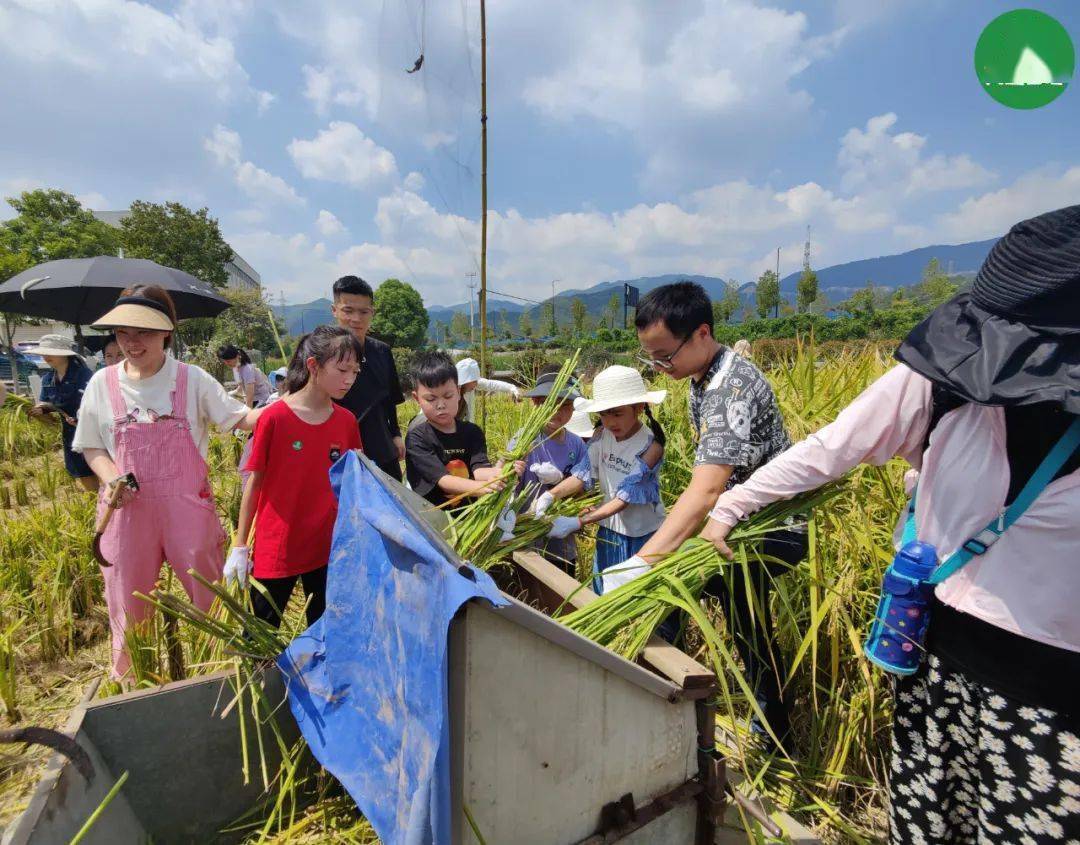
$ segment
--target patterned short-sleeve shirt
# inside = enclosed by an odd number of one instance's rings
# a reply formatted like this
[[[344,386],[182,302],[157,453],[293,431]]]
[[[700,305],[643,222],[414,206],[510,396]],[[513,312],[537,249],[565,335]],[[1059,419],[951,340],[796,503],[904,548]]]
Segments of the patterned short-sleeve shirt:
[[[690,415],[697,442],[695,465],[729,465],[734,467],[727,487],[744,482],[752,473],[791,445],[772,387],[758,368],[751,362],[725,347],[717,354],[704,377],[698,382],[692,381],[689,396]]]

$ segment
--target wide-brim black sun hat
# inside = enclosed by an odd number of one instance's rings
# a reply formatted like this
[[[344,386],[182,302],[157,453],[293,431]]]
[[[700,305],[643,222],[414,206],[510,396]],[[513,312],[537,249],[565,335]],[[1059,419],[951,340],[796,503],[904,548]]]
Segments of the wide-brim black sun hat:
[[[1037,216],[1016,224],[991,250],[976,277],[970,291],[962,292],[937,308],[907,336],[896,352],[896,358],[923,376],[973,403],[1005,406],[1052,402],[1072,414],[1080,414],[1080,204]]]
[[[523,394],[527,398],[545,398],[549,396],[558,378],[558,373],[545,373],[539,377],[535,386]],[[581,397],[576,381],[572,378],[561,390],[559,394],[564,401],[571,401]]]

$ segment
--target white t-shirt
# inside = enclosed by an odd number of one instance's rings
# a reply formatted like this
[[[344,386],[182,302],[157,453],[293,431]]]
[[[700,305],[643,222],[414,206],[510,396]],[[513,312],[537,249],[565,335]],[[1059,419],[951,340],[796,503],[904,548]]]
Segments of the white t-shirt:
[[[224,430],[232,429],[249,411],[243,403],[227,394],[224,387],[212,376],[197,366],[188,365],[187,402],[186,414],[194,441],[203,457],[207,454],[211,426]],[[111,456],[115,456],[115,443],[112,433],[113,416],[106,380],[107,367],[95,372],[85,390],[79,412],[72,448],[80,452],[89,448],[105,449]],[[159,372],[150,378],[133,381],[128,377],[125,364],[119,365],[119,388],[129,413],[134,413],[138,422],[151,422],[150,410],[159,416],[171,413],[173,392],[179,365],[175,358],[167,355],[165,364]]]
[[[617,495],[627,477],[639,471],[641,463],[637,457],[653,442],[654,436],[648,427],[644,425],[633,435],[620,443],[606,428],[590,441],[588,450],[592,477],[598,483],[604,502],[621,497]],[[665,511],[659,499],[659,488],[656,482],[656,501],[642,504],[629,504],[620,512],[604,520],[600,524],[617,533],[631,537],[639,537],[655,532],[664,521]]]

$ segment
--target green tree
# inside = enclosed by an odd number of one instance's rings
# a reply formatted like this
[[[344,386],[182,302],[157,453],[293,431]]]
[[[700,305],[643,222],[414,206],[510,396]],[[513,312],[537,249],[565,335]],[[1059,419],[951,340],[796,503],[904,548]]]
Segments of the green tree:
[[[845,312],[854,317],[870,317],[876,312],[876,300],[874,287],[871,281],[867,281],[866,286],[856,292],[841,306]]]
[[[205,207],[195,211],[175,202],[156,204],[139,200],[132,204],[130,211],[121,223],[120,240],[127,257],[149,259],[166,266],[182,270],[219,289],[226,286],[228,279],[224,264],[232,259],[232,250],[223,239],[216,219],[210,217]]]
[[[509,319],[508,312],[504,309],[500,309],[498,312],[498,331],[503,339],[510,339],[513,335],[513,331]]]
[[[60,190],[38,190],[24,192],[17,197],[6,198],[16,216],[0,224],[0,283],[37,264],[49,260],[113,255],[117,252],[118,236],[115,230],[95,218],[71,195]],[[39,321],[6,311],[3,315],[3,340],[10,347],[17,325],[34,324]]]
[[[5,281],[32,265],[29,255],[23,252],[13,252],[4,247],[0,247],[0,282]],[[21,315],[9,312],[0,312],[3,324],[3,334],[0,339],[8,349],[12,346],[15,328],[34,320]],[[18,384],[16,380],[16,389]]]
[[[115,229],[98,220],[71,195],[58,190],[35,190],[24,192],[18,198],[8,198],[7,203],[16,211],[16,216],[0,224],[0,247],[8,253],[21,254],[23,259],[9,259],[3,270],[23,264],[16,272],[38,263],[54,259],[91,257],[102,255],[115,255],[119,244],[119,237]]]
[[[470,343],[472,332],[468,317],[462,312],[454,312],[451,319],[450,328],[450,335],[452,339],[466,343]]]
[[[421,296],[411,285],[395,278],[384,280],[374,293],[374,305],[376,313],[371,326],[372,333],[393,347],[419,348],[424,345],[429,323],[429,317]]]
[[[531,337],[533,332],[532,324],[527,311],[522,311],[519,318],[519,328],[522,335],[527,338]]]
[[[810,304],[809,311],[812,314],[821,316],[826,314],[831,309],[831,303],[829,297],[824,291],[819,290],[813,302]]]
[[[817,297],[818,289],[818,278],[816,274],[812,269],[807,268],[802,271],[797,282],[797,294],[796,311],[803,312],[809,311],[811,305]]]
[[[779,310],[780,300],[779,281],[775,271],[767,270],[759,277],[756,288],[756,306],[759,317],[763,319],[769,316],[770,311],[775,312]]]
[[[734,316],[741,303],[737,285],[734,280],[730,280],[725,283],[725,289],[723,295],[712,303],[715,325],[724,325]]]
[[[941,270],[939,260],[935,258],[930,260],[923,272],[921,280],[912,291],[916,300],[921,303],[936,307],[956,294],[959,288],[945,272]]]
[[[620,317],[620,313],[622,306],[622,300],[620,294],[612,293],[605,310],[605,319],[607,320],[609,329],[614,331],[617,323]]]
[[[274,325],[279,336],[284,335],[285,329],[281,319],[273,315],[263,289],[226,289],[221,293],[230,303],[230,307],[213,319],[213,332],[210,338],[210,345],[215,348],[224,344],[233,344],[248,350],[255,349],[272,356],[280,354],[275,335]]]
[[[557,326],[555,320],[554,304],[550,299],[541,305],[541,314],[538,323],[545,330],[549,330],[552,335],[557,334]]]
[[[585,334],[587,327],[588,310],[583,300],[579,297],[574,297],[571,301],[570,307],[574,334],[579,337]]]

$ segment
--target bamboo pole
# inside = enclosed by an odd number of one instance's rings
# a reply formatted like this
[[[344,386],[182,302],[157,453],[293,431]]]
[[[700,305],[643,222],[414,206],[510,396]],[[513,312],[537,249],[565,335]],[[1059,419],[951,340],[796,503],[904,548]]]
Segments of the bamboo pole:
[[[487,223],[488,198],[487,193],[487,119],[486,96],[486,13],[485,0],[480,0],[481,58],[481,241],[480,264],[480,292],[479,303],[481,336],[480,341],[480,369],[482,378],[487,376],[486,359],[487,331]],[[480,393],[480,423],[482,428],[486,427],[486,404],[485,395]]]

